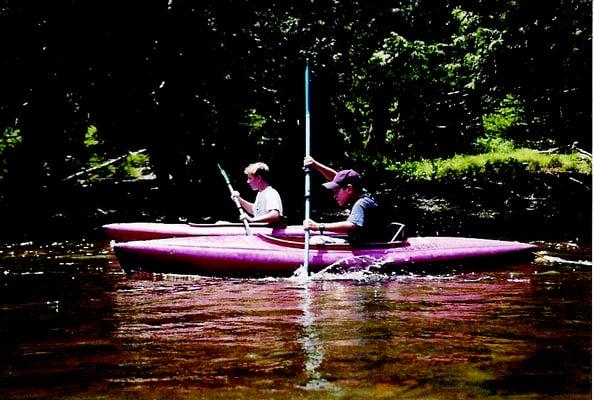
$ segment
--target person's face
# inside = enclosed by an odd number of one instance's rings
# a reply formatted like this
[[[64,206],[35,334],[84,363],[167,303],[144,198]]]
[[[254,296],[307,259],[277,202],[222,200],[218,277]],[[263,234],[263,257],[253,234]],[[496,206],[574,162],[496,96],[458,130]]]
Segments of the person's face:
[[[247,182],[252,189],[255,190],[260,190],[262,181],[262,178],[253,174],[247,174]]]
[[[334,190],[334,197],[337,202],[341,207],[348,203],[351,197],[353,192],[353,188],[350,184],[345,187],[339,187],[335,189]]]

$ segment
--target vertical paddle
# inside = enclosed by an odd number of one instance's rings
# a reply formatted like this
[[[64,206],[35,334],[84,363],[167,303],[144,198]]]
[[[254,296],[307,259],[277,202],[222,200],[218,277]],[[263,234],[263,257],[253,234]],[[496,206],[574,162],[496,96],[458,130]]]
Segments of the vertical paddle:
[[[305,155],[306,157],[310,156],[310,122],[309,99],[309,60],[306,61],[305,76]],[[308,166],[304,168],[305,174],[305,219],[309,221],[310,215],[310,167]],[[310,238],[310,230],[308,227],[305,231],[304,252],[304,269],[307,275],[309,275],[309,260]]]
[[[243,222],[246,231],[246,235],[249,236],[251,235],[251,230],[247,220],[244,218],[245,214],[245,213],[240,203],[238,198],[234,197],[233,200],[236,205]],[[220,164],[217,164],[218,167],[226,183],[231,194],[232,194],[234,190],[231,184],[230,180],[228,176]]]

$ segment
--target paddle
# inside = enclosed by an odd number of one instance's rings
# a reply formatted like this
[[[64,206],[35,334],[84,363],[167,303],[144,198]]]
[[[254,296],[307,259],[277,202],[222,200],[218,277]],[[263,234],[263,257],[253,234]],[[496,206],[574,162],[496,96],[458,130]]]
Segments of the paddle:
[[[305,74],[305,155],[307,158],[310,154],[310,123],[309,100],[309,63],[307,59],[306,63]],[[304,168],[305,174],[305,219],[309,221],[310,215],[310,168],[308,166]],[[305,229],[304,264],[304,269],[307,275],[309,275],[309,259],[310,237],[310,228]]]
[[[246,215],[240,203],[238,198],[234,197],[233,196],[233,200],[236,205],[246,231],[246,235],[249,236],[251,235],[251,230],[247,220],[243,217]],[[220,164],[217,164],[218,167],[226,183],[231,194],[235,191],[234,190],[231,184],[230,180],[228,176]]]

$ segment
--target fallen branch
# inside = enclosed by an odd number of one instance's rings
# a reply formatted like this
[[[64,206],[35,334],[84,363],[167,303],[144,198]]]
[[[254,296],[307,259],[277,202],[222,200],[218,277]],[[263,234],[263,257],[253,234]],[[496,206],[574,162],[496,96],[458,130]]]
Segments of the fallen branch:
[[[115,163],[131,155],[140,154],[146,152],[146,149],[139,149],[141,150],[129,152],[116,158],[106,161],[96,166],[80,171],[69,176],[61,180],[64,182],[76,177],[83,175],[88,173],[105,167]]]
[[[581,154],[585,155],[591,159],[592,159],[592,154],[582,149],[575,147],[574,149]]]
[[[551,154],[561,152],[565,149],[565,151],[571,151],[579,153],[588,157],[591,159],[592,158],[592,154],[591,153],[579,148],[573,144],[574,145],[563,147],[565,148],[559,147],[543,150],[538,151],[539,153],[546,154]]]

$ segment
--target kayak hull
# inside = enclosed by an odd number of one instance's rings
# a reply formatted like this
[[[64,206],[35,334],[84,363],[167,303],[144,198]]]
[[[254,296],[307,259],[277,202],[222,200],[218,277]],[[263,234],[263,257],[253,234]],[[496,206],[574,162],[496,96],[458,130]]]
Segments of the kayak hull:
[[[163,273],[195,274],[209,276],[290,276],[304,261],[304,250],[300,244],[261,234],[250,236],[209,236],[137,241],[113,244],[114,250],[122,268],[128,273],[140,271]],[[350,246],[330,245],[312,245],[309,254],[309,266],[311,272],[317,272],[332,264],[341,263],[349,264],[361,261],[367,264],[378,263],[391,267],[450,263],[481,258],[488,259],[525,255],[536,247],[530,244],[515,242],[480,239],[444,237],[414,237],[398,243],[373,245],[356,248]]]
[[[139,222],[131,222],[127,223],[115,223],[102,226],[103,233],[110,240],[121,242],[179,237],[208,236],[239,236],[246,235],[245,227],[241,224],[237,223],[209,224],[182,224]],[[252,233],[271,234],[278,236],[303,236],[303,227],[299,225],[288,226],[281,228],[272,228],[264,224],[255,224],[250,227]]]

